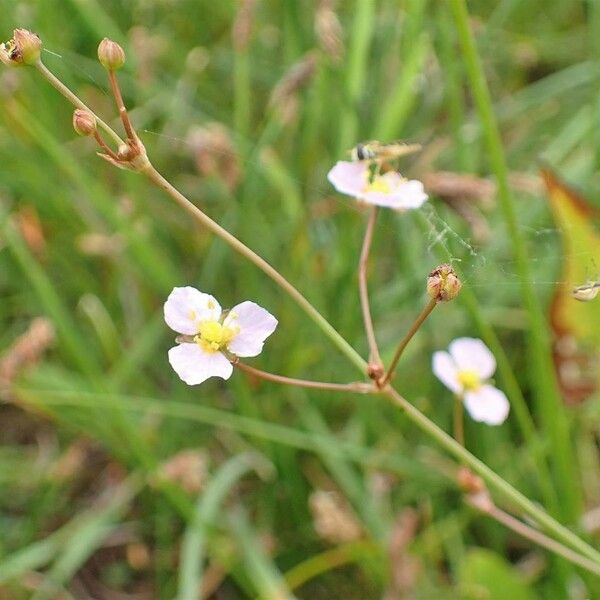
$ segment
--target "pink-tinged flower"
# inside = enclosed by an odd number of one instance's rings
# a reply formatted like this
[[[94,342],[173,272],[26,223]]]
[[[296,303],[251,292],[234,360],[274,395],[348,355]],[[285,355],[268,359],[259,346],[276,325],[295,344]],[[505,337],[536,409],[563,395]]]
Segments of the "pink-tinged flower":
[[[422,183],[416,180],[408,180],[402,177],[399,173],[392,171],[381,174],[376,174],[370,182],[369,161],[339,161],[329,172],[327,177],[338,192],[352,196],[367,203],[390,208],[401,211],[418,208],[428,199]]]
[[[265,339],[274,332],[278,323],[277,319],[267,311],[253,302],[247,301],[240,303],[228,311],[223,311],[215,298],[192,287],[174,288],[164,305],[164,318],[169,327],[182,335],[178,339],[179,344],[168,351],[169,362],[181,379],[189,385],[199,384],[211,377],[229,378],[234,370],[231,361],[234,357],[253,357],[259,355],[262,350]]]
[[[489,380],[495,372],[496,364],[494,356],[481,340],[470,338],[458,338],[449,345],[449,352],[439,351],[434,353],[432,364],[433,372],[449,389],[462,398],[466,409],[474,420],[487,423],[489,425],[501,425],[507,417],[510,409],[508,400],[504,393],[489,383]]]

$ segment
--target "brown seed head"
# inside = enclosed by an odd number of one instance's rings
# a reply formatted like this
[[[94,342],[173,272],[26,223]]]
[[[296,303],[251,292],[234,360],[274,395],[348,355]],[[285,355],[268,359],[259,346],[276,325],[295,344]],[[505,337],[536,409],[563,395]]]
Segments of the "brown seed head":
[[[100,43],[98,47],[98,58],[102,65],[109,71],[115,71],[121,68],[125,62],[125,54],[123,48],[117,43],[105,37]]]
[[[427,281],[427,292],[430,297],[438,302],[446,302],[452,300],[459,294],[462,284],[452,266],[448,264],[442,264],[430,272]]]
[[[73,126],[76,133],[82,136],[90,136],[94,134],[96,130],[96,120],[93,114],[86,110],[80,109],[76,109],[73,114]]]

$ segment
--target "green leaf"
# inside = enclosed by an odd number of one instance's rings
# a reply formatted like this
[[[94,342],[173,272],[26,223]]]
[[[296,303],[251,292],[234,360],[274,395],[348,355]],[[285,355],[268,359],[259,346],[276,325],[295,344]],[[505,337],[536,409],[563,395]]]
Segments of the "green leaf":
[[[535,596],[523,579],[510,563],[494,552],[480,548],[469,550],[462,566],[459,579],[462,592],[461,597],[467,600],[534,600]]]

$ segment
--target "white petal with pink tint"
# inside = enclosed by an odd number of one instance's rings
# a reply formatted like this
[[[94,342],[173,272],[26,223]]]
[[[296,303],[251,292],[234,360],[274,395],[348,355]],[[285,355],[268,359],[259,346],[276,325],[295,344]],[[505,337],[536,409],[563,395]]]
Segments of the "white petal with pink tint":
[[[335,187],[338,192],[356,197],[361,193],[368,179],[368,168],[366,164],[362,162],[357,162],[339,161],[329,172],[327,177],[331,184]]]
[[[352,196],[367,203],[402,211],[408,209],[419,208],[428,198],[422,183],[416,180],[408,181],[395,171],[389,171],[383,174],[375,175],[373,183],[369,183],[370,172],[368,161],[356,162],[340,161],[328,172],[328,179],[339,192]]]
[[[490,385],[484,385],[475,391],[466,393],[464,399],[464,404],[467,410],[473,419],[477,421],[484,422],[489,425],[500,425],[505,421],[509,413],[510,405],[505,393]]]
[[[457,338],[449,345],[449,351],[456,365],[459,370],[472,371],[476,373],[481,379],[485,380],[490,378],[496,370],[496,362],[494,356],[481,339],[467,338]]]
[[[223,325],[232,329],[237,332],[226,348],[238,357],[250,357],[257,356],[262,350],[265,339],[274,332],[278,324],[277,319],[266,310],[253,302],[247,301],[233,307],[224,320]]]
[[[164,317],[167,324],[175,331],[182,334],[193,335],[197,334],[199,330],[199,323],[204,320],[218,320],[221,314],[221,308],[219,304],[213,296],[201,292],[193,287],[188,286],[174,288],[164,304]]]
[[[453,392],[457,394],[462,391],[462,387],[458,379],[458,371],[452,358],[448,352],[442,351],[438,351],[433,354],[432,365],[433,372],[442,383]]]
[[[219,377],[226,380],[231,376],[233,370],[233,366],[225,356],[219,352],[208,353],[201,349],[197,344],[191,343],[184,343],[170,349],[168,355],[170,364],[182,380],[189,385],[196,385],[201,383],[212,377]]]

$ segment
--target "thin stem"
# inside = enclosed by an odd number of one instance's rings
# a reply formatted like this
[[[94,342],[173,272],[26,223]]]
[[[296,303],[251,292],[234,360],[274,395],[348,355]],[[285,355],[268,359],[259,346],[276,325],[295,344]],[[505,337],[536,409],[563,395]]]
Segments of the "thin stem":
[[[435,299],[431,299],[416,319],[409,330],[401,341],[398,347],[386,374],[380,386],[384,387],[390,380],[401,356],[403,352],[412,338],[437,305],[437,301]]]
[[[133,141],[137,140],[137,136],[130,121],[128,113],[124,103],[117,77],[115,71],[109,69],[108,74],[109,80],[114,98],[119,112],[120,117],[129,140]]]
[[[95,116],[97,122],[112,138],[117,145],[122,145],[124,142],[116,132],[82,101],[45,66],[40,59],[35,66],[43,77],[72,104],[78,108],[88,111]]]
[[[454,403],[453,418],[453,424],[454,438],[461,446],[465,447],[464,428],[464,408],[463,399],[460,395],[455,395]]]
[[[314,381],[287,377],[263,371],[238,361],[233,363],[234,366],[249,374],[271,382],[299,387],[326,390],[365,394],[373,392],[373,385],[360,382],[353,382],[344,384]]]
[[[94,132],[94,138],[98,144],[104,151],[104,152],[114,160],[118,162],[120,160],[118,156],[106,143],[99,132],[96,129]]]
[[[369,350],[369,361],[381,366],[382,363],[375,335],[370,308],[367,281],[367,264],[375,226],[378,211],[377,206],[372,206],[370,210],[359,262],[358,277],[360,299],[363,319]]]
[[[600,575],[600,565],[576,552],[524,523],[496,506],[492,504],[490,505],[486,502],[482,505],[477,501],[476,497],[468,497],[467,502],[472,506],[512,531],[542,547],[597,575]]]
[[[362,374],[366,373],[367,364],[364,360],[337,331],[302,294],[266,261],[226,230],[219,225],[198,208],[168,182],[152,165],[148,165],[142,172],[152,183],[164,191],[193,218],[220,238],[236,251],[258,267],[294,300],[338,348],[357,368]]]
[[[435,440],[460,462],[468,466],[485,480],[489,487],[497,491],[502,496],[520,507],[522,511],[536,521],[539,525],[555,535],[558,539],[567,544],[600,565],[600,553],[564,526],[554,519],[525,496],[513,487],[484,463],[468,451],[434,423],[403,397],[393,387],[388,386],[382,391],[390,400],[404,411],[407,417],[430,437]]]

